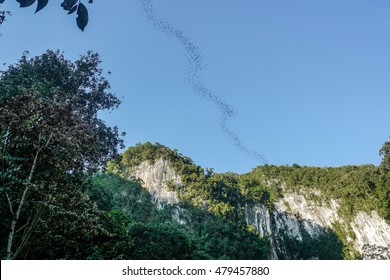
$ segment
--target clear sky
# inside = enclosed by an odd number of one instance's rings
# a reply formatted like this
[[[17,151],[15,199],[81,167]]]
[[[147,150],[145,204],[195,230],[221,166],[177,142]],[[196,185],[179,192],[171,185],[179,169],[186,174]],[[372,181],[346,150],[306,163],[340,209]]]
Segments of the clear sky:
[[[386,0],[295,0],[264,1],[260,0],[153,0],[155,21],[157,16],[177,32],[169,36],[158,28],[150,15],[145,14],[145,0],[96,0],[91,5],[84,1],[89,10],[90,22],[83,33],[76,27],[74,14],[69,16],[59,6],[61,1],[51,0],[45,9],[34,15],[35,7],[19,9],[16,0],[6,0],[2,9],[11,10],[13,14],[0,28],[0,63],[15,63],[26,49],[33,56],[42,54],[46,49],[59,49],[72,61],[89,49],[100,53],[104,70],[112,72],[108,77],[114,93],[124,101],[119,109],[101,116],[111,125],[116,125],[127,134],[125,141],[126,147],[144,141],[157,142],[176,149],[204,167],[213,167],[217,171],[247,172],[262,162],[254,159],[252,152],[263,155],[269,164],[279,165],[296,163],[301,165],[336,166],[351,164],[380,164],[379,150],[390,134],[390,2]],[[227,120],[230,137],[221,123],[221,108],[203,96],[196,93],[188,82],[188,78],[194,75],[188,51],[183,44],[183,39],[196,47],[206,67],[196,73],[198,81],[214,97],[234,110],[235,115]],[[176,35],[181,30],[181,42]]]

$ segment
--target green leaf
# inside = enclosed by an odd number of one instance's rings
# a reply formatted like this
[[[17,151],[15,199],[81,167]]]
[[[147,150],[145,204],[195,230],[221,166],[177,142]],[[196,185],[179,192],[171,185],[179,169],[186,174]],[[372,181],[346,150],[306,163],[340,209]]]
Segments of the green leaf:
[[[61,4],[61,8],[62,6],[64,10],[68,11],[70,10],[76,5],[77,1],[78,0],[64,0]]]
[[[48,0],[38,0],[38,4],[35,12],[36,13],[42,9],[48,4]]]
[[[76,5],[74,6],[69,10],[68,14],[72,14],[73,13],[77,10],[78,6]]]
[[[80,3],[78,7],[77,14],[78,15],[76,19],[78,27],[83,31],[86,26],[88,22],[88,11],[84,4]]]
[[[36,0],[17,0],[18,3],[20,3],[20,7],[26,7],[30,6],[36,2]]]

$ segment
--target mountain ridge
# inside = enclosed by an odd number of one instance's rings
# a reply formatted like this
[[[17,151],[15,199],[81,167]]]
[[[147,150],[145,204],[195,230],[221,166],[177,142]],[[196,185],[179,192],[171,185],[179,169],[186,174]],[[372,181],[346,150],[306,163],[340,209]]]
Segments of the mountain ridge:
[[[390,232],[389,222],[385,222],[386,210],[379,207],[378,189],[382,188],[387,189],[387,177],[380,173],[379,168],[371,165],[361,166],[350,166],[338,168],[314,168],[295,165],[290,167],[260,166],[245,174],[224,173],[222,174],[214,173],[212,169],[205,169],[194,164],[191,159],[157,143],[147,143],[130,148],[123,153],[120,160],[109,164],[107,170],[130,180],[138,180],[151,194],[155,203],[160,209],[167,205],[178,205],[185,202],[221,217],[244,228],[255,231],[260,237],[268,239],[269,247],[268,257],[272,259],[327,258],[336,258],[335,252],[339,252],[339,257],[348,259],[361,258],[389,258]],[[357,196],[350,201],[343,198],[333,184],[340,184],[342,191],[351,196],[353,190]],[[172,217],[183,224],[185,219],[180,217],[182,210],[179,205],[172,213]],[[320,188],[323,179],[330,185],[326,190]],[[367,249],[381,253],[371,257]],[[323,172],[332,174],[326,178],[321,178]],[[342,172],[343,181],[337,177],[338,172]],[[314,187],[306,186],[307,182],[313,182]],[[368,222],[371,226],[367,228],[364,222]],[[366,203],[358,205],[362,199]]]

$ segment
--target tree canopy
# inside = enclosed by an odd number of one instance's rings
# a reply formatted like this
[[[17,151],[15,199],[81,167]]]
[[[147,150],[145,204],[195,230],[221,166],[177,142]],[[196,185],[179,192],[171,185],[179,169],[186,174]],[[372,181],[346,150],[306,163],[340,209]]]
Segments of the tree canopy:
[[[379,154],[382,156],[382,160],[381,165],[386,171],[390,172],[390,141],[388,141],[384,143],[379,152]]]
[[[89,52],[73,63],[58,52],[48,51],[41,56],[29,59],[25,53],[16,65],[12,65],[6,70],[0,72],[0,128],[1,150],[0,165],[1,195],[0,199],[2,216],[1,236],[6,245],[2,243],[7,258],[14,257],[28,243],[28,239],[44,226],[48,226],[54,216],[65,224],[55,223],[59,232],[68,230],[76,235],[76,228],[83,224],[90,235],[93,228],[96,232],[96,214],[84,193],[87,186],[90,175],[103,168],[106,162],[117,155],[119,147],[123,146],[117,127],[108,127],[98,116],[99,111],[117,108],[120,102],[109,90],[110,86],[107,80],[103,77],[98,54]]]
[[[301,242],[287,236],[280,236],[285,244],[291,258],[307,258],[314,257],[335,259],[339,258],[355,258],[360,257],[349,237],[354,235],[348,225],[361,210],[369,214],[374,210],[390,224],[390,172],[385,168],[390,150],[388,142],[383,145],[380,153],[384,156],[381,166],[368,165],[333,167],[318,167],[300,166],[296,164],[292,166],[277,166],[269,165],[259,166],[248,173],[240,175],[232,173],[219,174],[196,165],[188,158],[164,146],[147,142],[127,149],[121,156],[119,162],[109,162],[107,170],[128,178],[133,167],[145,161],[151,164],[156,160],[162,158],[167,160],[180,176],[182,183],[178,185],[168,181],[168,189],[176,191],[179,200],[199,208],[204,208],[207,204],[207,211],[237,227],[224,230],[224,232],[234,231],[237,235],[240,230],[248,231],[244,213],[246,204],[260,203],[272,209],[276,201],[283,197],[284,192],[293,192],[302,194],[310,201],[318,205],[328,205],[332,200],[336,200],[339,204],[338,214],[346,221],[341,225],[335,224],[333,230],[327,230],[318,238],[312,238],[307,234]],[[201,223],[196,226],[198,232],[207,232],[208,240],[217,243],[220,251],[224,248],[231,248],[235,247],[229,240],[228,233],[225,237],[229,241],[225,244],[213,239],[213,234],[209,233],[210,229],[217,225],[216,233],[223,228],[229,228],[226,224],[220,225],[214,217],[208,225],[208,219],[201,215],[196,218],[196,211],[188,210],[194,216],[190,218],[192,225],[200,219]],[[240,258],[233,249],[226,255]],[[212,248],[207,248],[206,252],[210,255],[214,256]],[[244,244],[249,244],[249,237],[242,233],[245,238]],[[251,249],[248,249],[245,257],[248,258]]]

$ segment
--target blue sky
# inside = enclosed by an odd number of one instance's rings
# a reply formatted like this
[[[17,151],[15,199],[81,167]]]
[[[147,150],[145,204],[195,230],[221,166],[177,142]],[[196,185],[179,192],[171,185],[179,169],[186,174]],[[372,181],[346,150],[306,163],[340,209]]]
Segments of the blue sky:
[[[276,1],[244,0],[154,0],[152,2],[157,13],[174,27],[181,30],[198,48],[207,67],[201,71],[200,81],[214,95],[234,109],[235,114],[229,121],[229,127],[247,149],[263,155],[269,164],[293,164],[321,166],[337,166],[349,164],[380,164],[378,150],[390,135],[390,1],[342,1],[282,0]],[[238,148],[222,129],[220,117],[221,111],[211,102],[194,93],[185,81],[191,71],[186,51],[176,39],[163,33],[150,22],[143,11],[141,1],[118,0],[114,1],[95,1],[91,6],[84,0],[89,10],[90,22],[83,33],[77,29],[74,15],[68,16],[59,6],[61,1],[49,1],[48,7],[34,15],[35,7],[20,9],[15,0],[6,0],[2,7],[14,13],[0,29],[0,63],[15,63],[25,50],[30,51],[31,56],[40,55],[47,49],[60,49],[72,61],[89,49],[99,53],[103,61],[102,68],[113,73],[108,76],[112,89],[123,101],[119,109],[102,115],[109,125],[116,125],[128,135],[124,138],[127,146],[146,141],[157,142],[178,150],[204,167],[213,167],[217,171],[247,172],[262,162],[257,161]]]

